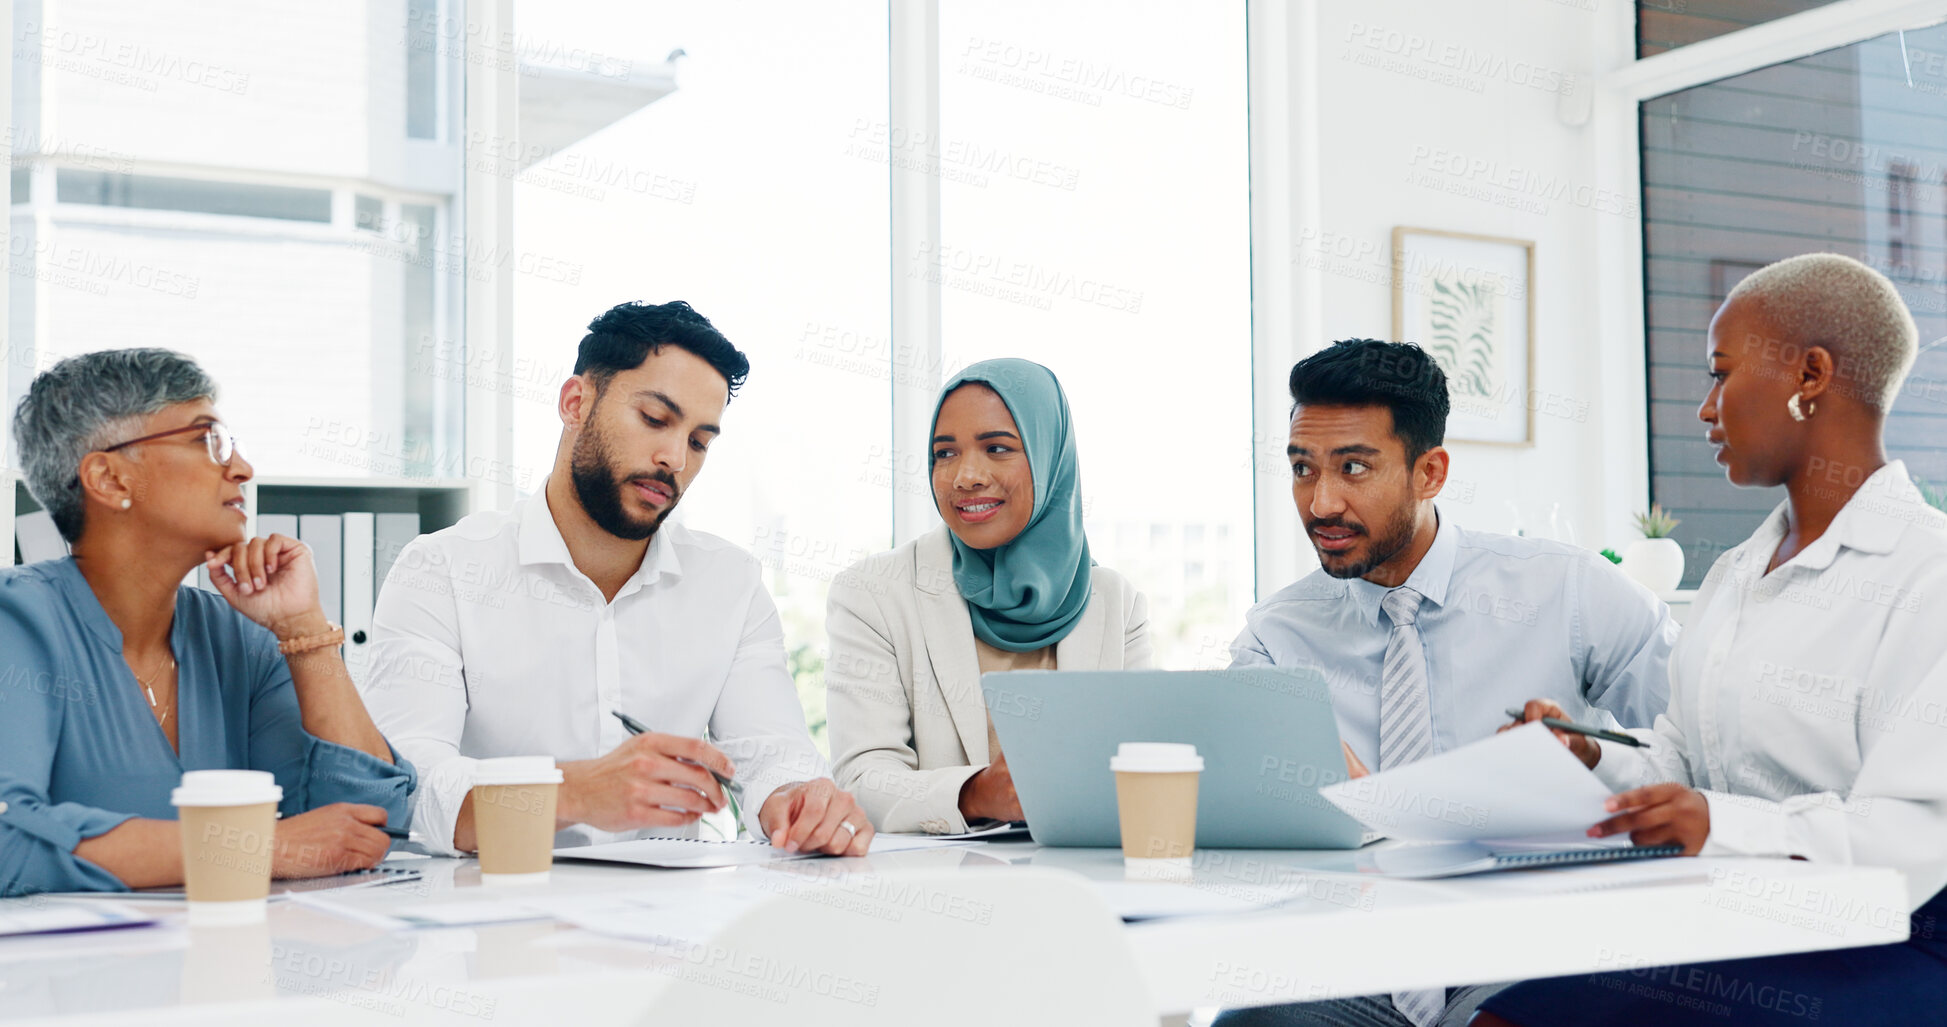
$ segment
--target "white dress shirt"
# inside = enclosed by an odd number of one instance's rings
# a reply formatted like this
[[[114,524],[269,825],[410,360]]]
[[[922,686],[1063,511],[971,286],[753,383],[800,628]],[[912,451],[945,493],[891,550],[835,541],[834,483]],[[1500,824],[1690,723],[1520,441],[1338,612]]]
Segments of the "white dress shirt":
[[[1672,659],[1671,706],[1651,730],[1633,732],[1651,741],[1648,750],[1605,744],[1595,772],[1616,791],[1672,780],[1700,789],[1709,803],[1710,831],[1702,854],[1784,856],[1898,868],[1906,874],[1915,908],[1947,884],[1947,517],[1927,505],[1898,460],[1870,476],[1819,538],[1770,574],[1765,571],[1785,533],[1787,505],[1781,504],[1748,540],[1718,558],[1699,592],[1684,637]]]
[[[639,568],[610,601],[575,565],[547,506],[544,489],[505,512],[478,513],[405,547],[387,578],[374,614],[365,700],[378,726],[420,772],[413,825],[432,848],[451,853],[454,825],[478,758],[550,754],[560,761],[587,760],[612,750],[629,736],[612,711],[626,712],[659,733],[701,737],[705,729],[736,765],[748,827],[761,834],[756,814],[776,786],[830,774],[813,745],[786,661],[779,616],[750,554],[719,538],[667,523],[656,532]],[[579,845],[650,834],[694,836],[694,825],[616,835],[581,824],[559,832],[556,845]]]
[[[1469,531],[1441,515],[1433,543],[1404,584],[1425,597],[1415,618],[1425,654],[1434,752],[1442,752],[1487,737],[1509,721],[1505,711],[1534,698],[1553,699],[1578,723],[1648,727],[1667,704],[1667,663],[1678,632],[1665,604],[1594,552],[1547,540]],[[1391,626],[1380,608],[1388,589],[1361,579],[1335,579],[1319,570],[1254,606],[1232,648],[1233,666],[1269,665],[1320,670],[1329,686],[1340,735],[1367,767],[1377,769],[1382,668]]]

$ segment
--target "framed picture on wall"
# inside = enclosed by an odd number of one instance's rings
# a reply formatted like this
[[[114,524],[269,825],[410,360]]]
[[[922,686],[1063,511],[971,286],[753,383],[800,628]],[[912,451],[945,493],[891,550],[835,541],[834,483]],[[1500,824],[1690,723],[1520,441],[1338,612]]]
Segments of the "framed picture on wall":
[[[1448,440],[1520,446],[1533,445],[1534,241],[1419,228],[1397,227],[1393,230],[1393,339],[1418,344],[1437,360],[1448,377],[1452,406],[1447,428]]]

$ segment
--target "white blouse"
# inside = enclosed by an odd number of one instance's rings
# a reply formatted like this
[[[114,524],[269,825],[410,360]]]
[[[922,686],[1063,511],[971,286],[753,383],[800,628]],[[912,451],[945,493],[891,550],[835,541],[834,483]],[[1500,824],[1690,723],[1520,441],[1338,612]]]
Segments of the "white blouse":
[[[1631,732],[1651,742],[1649,749],[1605,745],[1595,772],[1616,791],[1673,779],[1702,790],[1709,804],[1710,830],[1702,855],[1770,855],[1897,868],[1906,874],[1915,908],[1947,884],[1947,516],[1929,507],[1897,460],[1867,478],[1821,537],[1769,575],[1765,570],[1785,533],[1786,505],[1781,504],[1749,539],[1720,557],[1709,572],[1670,663],[1671,705],[1651,729]]]

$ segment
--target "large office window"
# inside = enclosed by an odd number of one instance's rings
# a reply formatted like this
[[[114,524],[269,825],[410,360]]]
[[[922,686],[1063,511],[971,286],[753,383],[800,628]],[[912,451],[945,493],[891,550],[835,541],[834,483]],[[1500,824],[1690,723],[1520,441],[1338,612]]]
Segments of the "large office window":
[[[414,46],[416,27],[459,4],[416,1],[365,5],[358,18],[333,5],[285,7],[273,15],[245,0],[185,4],[132,0],[24,0],[13,5],[12,179],[8,410],[24,392],[35,369],[77,352],[142,345],[173,347],[198,359],[222,387],[218,406],[244,439],[262,480],[461,477],[464,473],[457,355],[460,254],[457,215],[460,149],[443,138],[464,63]]]
[[[1774,490],[1733,489],[1715,464],[1695,412],[1707,388],[1705,336],[1710,317],[1737,280],[1768,262],[1810,251],[1832,251],[1859,258],[1892,278],[1919,322],[1922,354],[1891,410],[1887,436],[1890,453],[1929,483],[1947,482],[1947,346],[1936,345],[1947,332],[1947,44],[1947,27],[1938,26],[1869,40],[1645,101],[1641,108],[1651,443],[1652,497],[1684,519],[1676,535],[1687,551],[1686,588],[1698,583],[1718,553],[1746,538],[1781,496]]]
[[[589,320],[619,302],[688,300],[752,356],[753,370],[678,517],[754,552],[783,614],[791,661],[815,733],[823,724],[824,605],[830,581],[859,559],[893,545],[894,510],[915,505],[903,458],[925,453],[924,438],[894,439],[895,383],[930,394],[935,379],[988,356],[1024,356],[1054,368],[1074,403],[1093,555],[1146,591],[1160,665],[1217,663],[1253,595],[1252,467],[1237,442],[1252,432],[1245,5],[1187,2],[941,5],[937,55],[939,131],[915,135],[890,125],[889,8],[878,0],[557,4],[515,0],[512,31],[478,34],[462,0],[405,0],[280,15],[280,32],[262,33],[263,10],[238,0],[196,6],[119,0],[16,3],[11,294],[10,409],[38,366],[83,350],[143,344],[176,346],[206,364],[263,480],[460,479],[484,459],[522,494],[542,485],[560,439],[555,400]],[[891,178],[918,167],[939,181],[939,234],[922,252],[892,250]],[[939,342],[891,338],[893,282],[935,277],[941,296]],[[468,393],[511,400],[511,459],[464,452]],[[471,241],[462,182],[497,174],[513,184],[512,228],[489,218]],[[460,103],[469,77],[513,73],[517,102],[468,125]],[[464,291],[512,288],[511,330],[463,331]],[[497,404],[472,423],[499,428]]]
[[[829,582],[852,562],[891,544],[889,375],[888,167],[861,151],[861,140],[886,118],[888,99],[887,9],[883,2],[789,3],[556,4],[525,0],[515,7],[528,164],[515,179],[515,245],[523,272],[515,277],[515,465],[533,488],[547,472],[561,431],[555,401],[589,321],[618,302],[687,300],[752,358],[750,381],[725,411],[724,432],[676,513],[682,521],[754,551],[781,609],[792,666],[816,737],[823,737],[824,604]]]
[[[935,252],[895,254],[895,273],[936,275],[941,289],[944,370],[993,356],[1020,356],[1048,365],[1060,378],[1073,408],[1080,452],[1086,527],[1096,561],[1120,571],[1147,594],[1158,665],[1177,668],[1219,662],[1253,596],[1252,469],[1234,441],[1251,437],[1251,381],[1246,40],[1243,5],[1162,0],[1051,5],[1026,0],[940,5],[940,128],[935,139],[910,141],[900,157],[933,161],[941,178],[942,236]]]
[[[1638,57],[1646,57],[1829,4],[1835,0],[1636,0]],[[1596,6],[1593,0],[1586,0],[1590,10]]]
[[[1134,17],[1125,5],[941,5],[938,132],[910,132],[890,124],[887,7],[863,0],[814,8],[780,2],[730,10],[717,5],[517,4],[517,42],[532,52],[573,53],[625,38],[650,57],[587,87],[612,100],[608,120],[566,126],[551,140],[526,124],[538,72],[521,78],[530,163],[515,179],[515,248],[540,271],[515,278],[516,354],[536,387],[516,403],[516,464],[538,485],[560,438],[554,398],[589,319],[621,300],[690,300],[752,356],[753,372],[680,515],[689,524],[753,549],[781,606],[793,668],[815,733],[823,728],[824,597],[834,575],[893,542],[892,511],[925,478],[901,473],[900,458],[923,459],[924,439],[894,440],[894,383],[930,394],[930,381],[986,356],[1014,355],[1046,363],[1062,378],[1077,417],[1092,551],[1147,591],[1160,662],[1181,667],[1209,656],[1209,639],[1233,634],[1253,587],[1250,466],[1229,440],[1249,437],[1251,396],[1244,7],[1154,2]],[[890,176],[918,168],[939,178],[940,239],[917,252],[890,252]],[[941,292],[941,353],[899,353],[925,341],[891,339],[890,278],[936,277]],[[555,109],[577,110],[564,86]],[[928,381],[899,378],[917,367]]]

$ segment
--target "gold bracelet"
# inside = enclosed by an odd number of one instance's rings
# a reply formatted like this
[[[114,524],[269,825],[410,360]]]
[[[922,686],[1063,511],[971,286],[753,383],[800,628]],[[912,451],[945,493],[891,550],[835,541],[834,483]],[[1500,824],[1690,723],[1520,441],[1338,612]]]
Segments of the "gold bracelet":
[[[327,621],[328,631],[310,636],[302,636],[280,641],[278,647],[281,654],[289,656],[329,647],[341,646],[346,638],[342,626]]]

